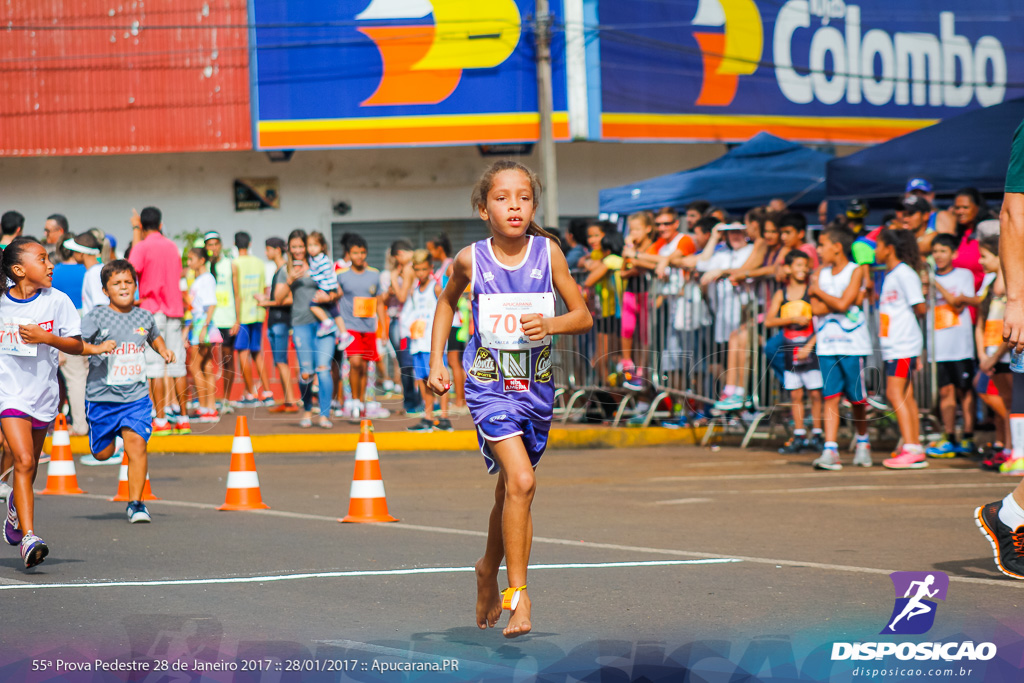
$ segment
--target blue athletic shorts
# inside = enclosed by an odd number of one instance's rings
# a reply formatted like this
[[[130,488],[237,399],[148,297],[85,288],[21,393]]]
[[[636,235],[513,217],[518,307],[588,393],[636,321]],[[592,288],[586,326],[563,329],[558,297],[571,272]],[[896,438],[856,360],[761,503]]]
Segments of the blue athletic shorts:
[[[863,376],[864,368],[864,356],[818,356],[819,365],[824,382],[823,395],[825,399],[845,394],[850,403],[857,404],[866,402],[866,393]]]
[[[109,446],[120,433],[122,428],[126,428],[138,434],[148,441],[152,432],[151,399],[147,396],[129,403],[97,402],[86,401],[86,418],[90,428],[89,433],[90,449],[92,453],[99,453]]]
[[[500,411],[487,416],[476,425],[479,446],[489,473],[496,474],[501,468],[490,452],[490,443],[504,440],[516,436],[521,436],[532,466],[536,468],[547,446],[550,423],[545,423],[541,428],[529,419],[504,411]]]
[[[413,371],[415,379],[420,380],[425,380],[429,377],[430,361],[430,352],[412,353]],[[442,360],[445,367],[449,367],[447,358],[447,354],[443,354]]]
[[[233,349],[241,351],[246,350],[256,354],[261,350],[262,329],[262,322],[253,323],[240,325],[238,334],[236,336]]]

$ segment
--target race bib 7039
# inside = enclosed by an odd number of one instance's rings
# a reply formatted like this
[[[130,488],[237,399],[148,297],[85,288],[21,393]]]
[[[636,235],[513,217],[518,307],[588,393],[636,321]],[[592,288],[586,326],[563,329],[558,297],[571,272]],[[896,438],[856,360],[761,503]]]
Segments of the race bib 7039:
[[[554,297],[551,292],[544,293],[518,293],[484,294],[479,295],[479,332],[482,346],[493,349],[505,350],[534,348],[551,344],[549,337],[536,341],[531,341],[522,329],[521,316],[529,314],[539,314],[544,317],[555,317]]]

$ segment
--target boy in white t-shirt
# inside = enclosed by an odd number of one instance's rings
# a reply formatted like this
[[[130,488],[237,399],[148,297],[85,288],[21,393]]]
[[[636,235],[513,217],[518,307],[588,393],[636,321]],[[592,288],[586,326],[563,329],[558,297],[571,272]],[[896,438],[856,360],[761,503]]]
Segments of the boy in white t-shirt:
[[[890,469],[919,469],[927,466],[924,450],[920,444],[920,426],[918,408],[913,391],[912,374],[915,369],[920,369],[923,338],[918,318],[926,313],[927,308],[920,279],[915,269],[920,263],[920,254],[913,233],[900,229],[883,229],[879,234],[875,251],[876,263],[884,264],[886,270],[879,298],[879,333],[886,376],[886,397],[897,419],[903,443],[900,452],[882,462],[883,466]]]
[[[973,433],[975,414],[975,396],[972,385],[976,370],[974,336],[970,310],[966,307],[975,300],[974,277],[970,270],[952,267],[952,261],[956,258],[959,244],[954,235],[942,233],[933,236],[931,254],[935,264],[936,302],[932,313],[935,347],[931,357],[935,362],[941,414],[945,436],[925,450],[928,457],[951,458],[957,455],[968,455],[974,452]],[[958,445],[955,435],[956,411],[959,402],[963,417],[963,435]]]
[[[838,452],[839,406],[841,397],[845,394],[852,407],[856,437],[854,465],[868,467],[872,465],[866,418],[867,396],[863,378],[864,358],[872,353],[872,344],[868,329],[867,317],[861,307],[865,294],[865,269],[850,261],[854,236],[850,229],[837,227],[826,230],[821,234],[818,250],[822,265],[813,278],[808,292],[815,317],[816,347],[824,385],[825,414],[824,418],[825,444],[821,456],[812,463],[815,468],[833,471],[842,470]]]

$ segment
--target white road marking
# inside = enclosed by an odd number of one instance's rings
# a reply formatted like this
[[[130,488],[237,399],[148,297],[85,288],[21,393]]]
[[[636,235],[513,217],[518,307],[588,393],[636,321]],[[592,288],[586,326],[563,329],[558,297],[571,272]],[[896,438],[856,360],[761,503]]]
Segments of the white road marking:
[[[584,541],[535,536],[532,542],[581,548],[652,554],[699,559],[720,559],[724,556],[750,563],[858,573],[887,575],[897,570],[834,564],[693,551]],[[428,526],[398,522],[373,525],[377,529],[404,530],[482,538],[486,537],[487,531]],[[261,510],[247,513],[287,518],[337,523],[338,518],[333,516],[316,515],[276,510]],[[998,586],[1009,588],[1024,588],[1024,583],[1006,579],[991,579],[950,576],[950,580],[954,582]],[[215,510],[217,505],[184,501],[162,500],[153,504],[182,507]],[[107,501],[108,497],[91,494],[82,494],[74,497]],[[881,472],[875,473],[859,472],[855,475],[899,475],[899,472]],[[803,475],[782,475],[764,475],[770,478],[804,476]],[[0,590],[18,588],[22,586],[0,586]],[[929,474],[944,472],[957,472],[954,470],[938,470]],[[818,477],[817,472],[808,476]]]
[[[848,471],[845,468],[842,474],[823,472],[777,473],[724,475],[671,476],[647,478],[647,482],[656,483],[698,481],[754,480],[769,479],[786,479],[811,478],[826,479],[832,477],[840,477],[845,478],[861,476],[876,477],[893,477],[907,474],[903,471],[888,470],[882,469],[871,471],[860,469],[852,469]],[[985,475],[986,473],[979,470],[941,469],[928,470],[922,474],[934,475],[971,474]],[[920,472],[914,476],[923,476]]]
[[[378,576],[399,576],[404,575],[458,573],[473,572],[475,567],[420,567],[416,568],[381,570],[359,570],[237,577],[94,582],[21,584],[13,585],[0,585],[0,590],[27,589],[119,588],[128,587],[180,586],[277,582],[294,580]],[[724,557],[693,560],[668,560],[591,563],[569,563],[529,565],[528,570],[611,568],[668,566],[736,563],[742,560]]]
[[[835,492],[885,490],[921,490],[967,488],[1006,488],[1006,482],[984,483],[935,484],[875,485],[832,486],[824,487],[798,487],[779,489],[723,490],[715,493],[724,494],[757,494]],[[670,505],[709,501],[712,499],[702,498],[681,498],[656,501],[649,504],[654,505]]]

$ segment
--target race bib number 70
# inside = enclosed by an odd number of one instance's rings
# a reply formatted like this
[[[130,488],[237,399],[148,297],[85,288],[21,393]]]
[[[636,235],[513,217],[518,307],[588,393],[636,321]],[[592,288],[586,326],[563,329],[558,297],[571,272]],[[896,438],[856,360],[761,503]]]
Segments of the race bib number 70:
[[[537,341],[531,341],[522,329],[520,321],[522,316],[528,314],[539,314],[545,317],[553,317],[555,312],[553,293],[519,293],[485,294],[479,295],[479,330],[482,347],[501,350],[527,349],[550,345],[550,337]]]

